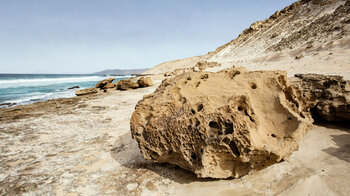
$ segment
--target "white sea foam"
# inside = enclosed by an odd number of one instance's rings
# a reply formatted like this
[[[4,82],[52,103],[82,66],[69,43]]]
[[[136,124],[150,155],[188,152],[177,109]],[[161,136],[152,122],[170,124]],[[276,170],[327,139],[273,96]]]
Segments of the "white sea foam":
[[[31,95],[24,97],[16,99],[14,99],[9,102],[14,103],[15,103],[18,105],[33,103],[38,101],[42,101],[51,99],[64,98],[74,97],[75,95],[75,90],[73,89],[69,90],[59,91],[54,92],[42,93],[32,93]]]
[[[98,81],[106,78],[108,77],[98,76],[87,76],[85,77],[72,77],[52,78],[44,78],[26,79],[6,80],[0,80],[0,88],[10,88],[17,87],[36,86],[43,86],[55,84],[71,83],[78,82]]]

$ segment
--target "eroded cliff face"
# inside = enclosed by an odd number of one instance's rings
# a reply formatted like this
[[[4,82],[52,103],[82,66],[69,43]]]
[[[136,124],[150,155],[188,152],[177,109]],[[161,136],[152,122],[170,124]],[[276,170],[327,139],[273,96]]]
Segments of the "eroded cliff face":
[[[307,100],[301,96],[301,92],[289,83],[285,72],[277,71],[260,71],[252,72],[242,68],[232,68],[217,73],[201,72],[188,72],[170,79],[164,80],[160,86],[153,94],[146,96],[138,104],[131,120],[131,130],[133,138],[137,140],[141,151],[145,159],[161,162],[168,162],[194,172],[199,177],[225,178],[232,177],[239,177],[281,161],[287,158],[298,148],[298,144],[311,126],[312,120],[308,111],[311,106],[307,104]]]

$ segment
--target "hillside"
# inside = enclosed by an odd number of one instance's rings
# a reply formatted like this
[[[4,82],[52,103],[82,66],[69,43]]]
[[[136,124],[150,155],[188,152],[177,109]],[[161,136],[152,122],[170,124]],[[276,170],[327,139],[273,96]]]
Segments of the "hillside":
[[[145,72],[150,74],[161,73],[179,68],[192,67],[199,61],[216,61],[223,65],[220,69],[236,66],[244,66],[252,70],[261,70],[278,69],[287,70],[289,74],[311,72],[318,73],[341,74],[348,78],[350,77],[350,34],[350,0],[300,0],[275,13],[267,19],[253,23],[250,27],[246,29],[236,38],[206,55],[172,61],[160,64]]]

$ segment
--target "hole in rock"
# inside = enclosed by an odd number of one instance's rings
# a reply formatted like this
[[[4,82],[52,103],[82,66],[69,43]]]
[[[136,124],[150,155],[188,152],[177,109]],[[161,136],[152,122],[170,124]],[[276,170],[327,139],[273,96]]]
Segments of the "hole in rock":
[[[235,155],[238,157],[240,156],[240,153],[234,141],[231,141],[229,144],[229,146],[231,150],[234,154]]]
[[[214,121],[210,121],[212,122],[209,122],[209,126],[212,128],[216,129],[220,129],[220,127],[218,123]]]
[[[196,114],[195,110],[193,109],[191,109],[192,114]]]
[[[205,74],[201,76],[201,79],[206,79],[210,76],[207,74]]]
[[[230,139],[226,137],[226,138],[223,139],[223,142],[227,144],[229,144],[230,140]]]
[[[225,129],[225,134],[232,134],[234,130],[233,125],[233,123],[225,123],[225,127],[226,131]]]
[[[292,120],[292,118],[290,117],[288,117],[288,120]]]
[[[170,155],[174,152],[172,150],[169,150],[168,154]]]
[[[197,159],[197,157],[195,153],[192,153],[191,156],[192,159],[195,160]]]
[[[254,83],[252,83],[251,86],[252,89],[256,89],[257,87],[258,86]]]
[[[199,104],[197,108],[197,111],[200,112],[203,108],[204,107],[203,104]]]
[[[272,134],[270,135],[274,138],[278,137],[274,134]]]
[[[197,120],[195,124],[195,127],[198,127],[200,124],[201,123]]]
[[[232,79],[237,75],[238,75],[242,72],[238,71],[235,71],[237,72],[232,73]]]
[[[237,110],[238,109],[240,111],[244,110],[243,109],[243,107],[242,106],[238,106]]]
[[[151,154],[151,157],[155,159],[159,158],[159,154],[158,153],[153,151]]]

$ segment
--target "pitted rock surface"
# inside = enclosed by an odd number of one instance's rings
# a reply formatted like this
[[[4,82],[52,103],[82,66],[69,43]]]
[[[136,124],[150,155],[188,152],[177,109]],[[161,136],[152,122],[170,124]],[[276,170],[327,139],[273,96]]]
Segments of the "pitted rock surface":
[[[187,72],[176,77],[164,80],[158,89],[152,94],[144,97],[137,105],[131,120],[131,130],[133,138],[137,140],[140,149],[145,159],[152,160],[156,162],[166,162],[177,165],[193,172],[199,177],[223,178],[234,177],[239,177],[281,161],[287,158],[297,149],[301,140],[311,126],[312,122],[305,99],[301,96],[301,91],[291,85],[286,76],[286,72],[276,71],[259,71],[251,72],[241,68],[232,68],[217,73],[203,72]]]
[[[296,78],[293,79],[293,84],[297,85],[303,92],[303,96],[308,97],[316,102],[315,106],[312,110],[314,114],[314,118],[317,118],[317,120],[333,122],[342,121],[350,121],[350,85],[349,81],[344,80],[342,76],[331,75],[313,74],[295,74]]]

